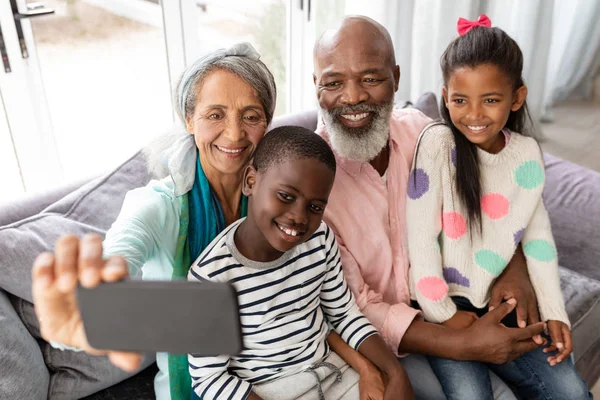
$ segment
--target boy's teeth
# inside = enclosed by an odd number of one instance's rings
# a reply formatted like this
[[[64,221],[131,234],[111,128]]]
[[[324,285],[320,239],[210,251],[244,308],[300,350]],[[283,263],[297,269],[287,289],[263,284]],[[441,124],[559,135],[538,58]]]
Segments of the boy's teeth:
[[[295,230],[283,227],[278,225],[279,229],[286,233],[287,234],[291,236],[298,236],[298,232]]]
[[[475,131],[477,131],[485,129],[488,126],[468,126],[469,129]]]
[[[239,149],[229,149],[218,146],[216,147],[221,151],[225,152],[226,153],[235,154],[240,153],[244,150],[243,148]]]
[[[342,117],[348,120],[353,121],[357,121],[366,118],[368,115],[368,113],[362,113],[360,114],[356,114],[342,115]]]

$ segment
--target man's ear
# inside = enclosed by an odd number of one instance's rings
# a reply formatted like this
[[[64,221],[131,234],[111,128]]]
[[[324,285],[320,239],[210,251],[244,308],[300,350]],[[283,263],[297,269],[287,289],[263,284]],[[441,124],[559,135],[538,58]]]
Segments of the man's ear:
[[[244,175],[242,189],[242,193],[249,198],[252,194],[254,187],[256,183],[257,173],[255,169],[252,165],[248,165],[244,171]]]
[[[528,91],[527,87],[523,85],[517,89],[513,98],[513,102],[511,106],[511,111],[515,112],[519,110],[523,105],[525,102],[527,95]]]
[[[317,83],[317,78],[315,74],[313,73],[313,83],[316,87]]]
[[[399,82],[401,75],[401,73],[399,65],[396,65],[394,69],[394,74],[393,72],[394,78],[394,89],[395,93],[398,89],[399,87]]]
[[[442,94],[444,101],[445,104],[448,109],[448,93],[447,88],[448,87],[444,86],[442,88]]]

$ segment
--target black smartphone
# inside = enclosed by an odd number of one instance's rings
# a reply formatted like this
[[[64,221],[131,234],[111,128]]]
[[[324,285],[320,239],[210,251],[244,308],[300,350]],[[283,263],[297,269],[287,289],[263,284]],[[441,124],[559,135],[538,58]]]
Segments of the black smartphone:
[[[92,289],[78,287],[77,296],[84,327],[89,344],[96,349],[148,352],[166,352],[179,354],[192,353],[204,356],[235,355],[242,351],[242,339],[236,290],[231,285],[223,283],[176,281],[155,281],[128,280],[112,283],[103,283]]]

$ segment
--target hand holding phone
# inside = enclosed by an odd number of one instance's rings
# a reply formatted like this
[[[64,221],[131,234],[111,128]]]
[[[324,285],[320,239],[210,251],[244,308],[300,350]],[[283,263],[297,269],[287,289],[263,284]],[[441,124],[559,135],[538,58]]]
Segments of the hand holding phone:
[[[113,364],[127,371],[135,371],[141,365],[142,355],[138,353],[98,350],[89,345],[84,331],[75,291],[79,282],[86,287],[93,287],[102,282],[114,282],[124,279],[128,276],[127,262],[121,256],[112,256],[107,259],[102,258],[102,237],[89,233],[80,239],[73,235],[64,235],[57,240],[54,253],[48,252],[40,254],[35,260],[32,271],[32,291],[35,309],[40,325],[41,336],[46,340],[81,349],[92,355],[107,355]]]
[[[134,281],[130,280],[112,283],[104,283],[90,289],[79,287],[77,291],[77,298],[88,342],[93,348],[147,352],[192,353],[203,356],[230,355],[238,354],[242,348],[242,340],[236,291],[232,286],[224,283],[176,281]]]

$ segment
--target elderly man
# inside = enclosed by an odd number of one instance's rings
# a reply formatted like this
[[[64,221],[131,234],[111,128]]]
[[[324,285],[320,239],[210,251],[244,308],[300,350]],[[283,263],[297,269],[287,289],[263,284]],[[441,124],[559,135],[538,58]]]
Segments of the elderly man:
[[[359,307],[379,330],[392,350],[397,354],[416,353],[460,360],[475,360],[494,363],[506,362],[541,345],[542,323],[533,324],[525,328],[509,329],[500,324],[501,319],[515,308],[514,299],[501,304],[501,300],[514,297],[519,301],[518,315],[520,326],[539,321],[535,300],[526,272],[524,257],[519,251],[495,287],[490,305],[496,305],[495,309],[466,329],[455,330],[423,321],[418,310],[411,308],[408,284],[408,259],[406,239],[405,202],[409,174],[418,135],[431,120],[417,110],[393,110],[394,94],[398,88],[400,70],[396,63],[391,38],[383,26],[365,17],[347,17],[338,30],[326,32],[314,46],[314,78],[321,114],[317,133],[328,140],[335,152],[339,168],[324,219],[335,232],[339,243],[345,276],[356,297]],[[402,360],[418,397],[430,399],[444,398],[441,388],[423,355],[409,355]],[[514,398],[511,391],[494,376],[496,397]]]

